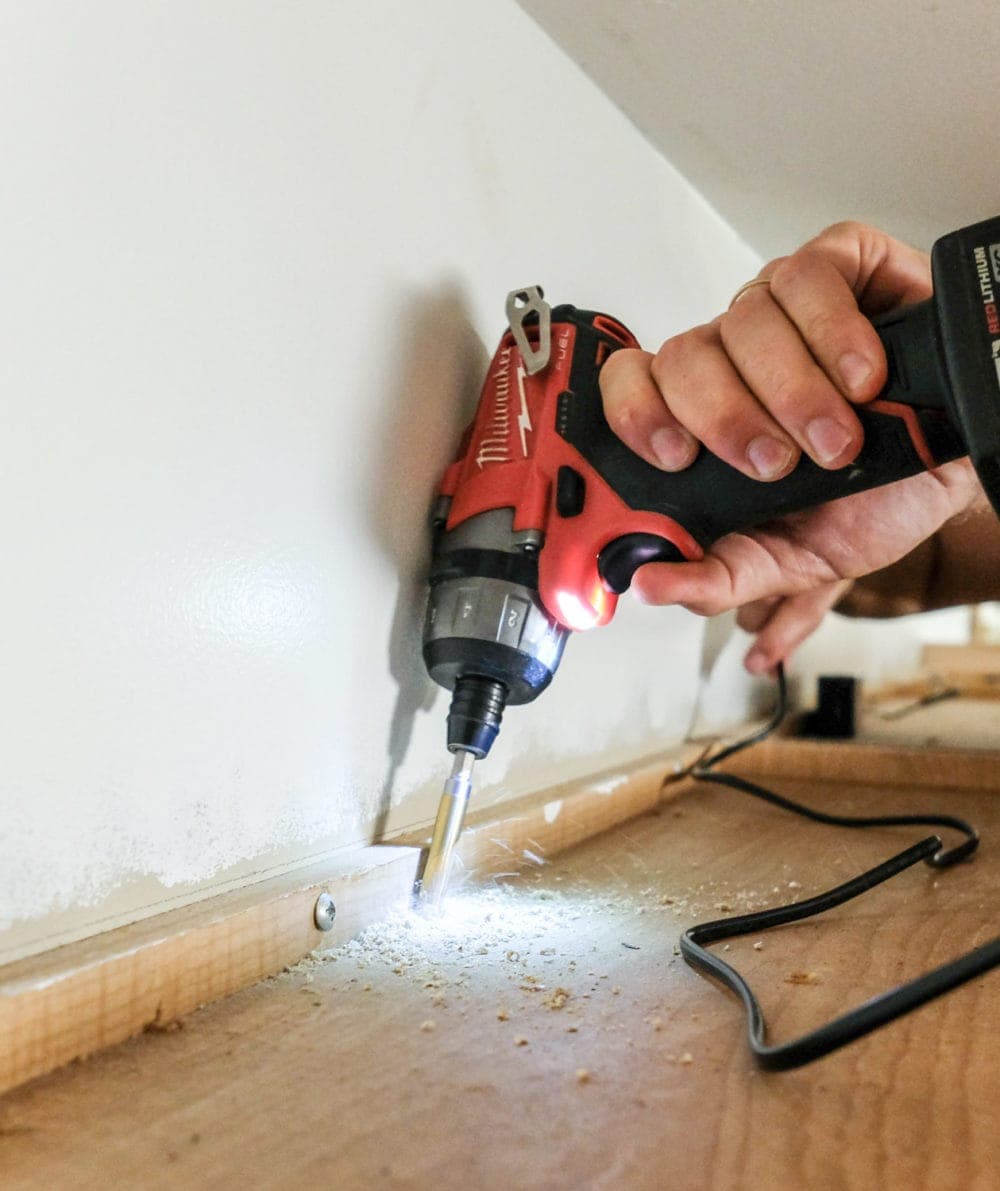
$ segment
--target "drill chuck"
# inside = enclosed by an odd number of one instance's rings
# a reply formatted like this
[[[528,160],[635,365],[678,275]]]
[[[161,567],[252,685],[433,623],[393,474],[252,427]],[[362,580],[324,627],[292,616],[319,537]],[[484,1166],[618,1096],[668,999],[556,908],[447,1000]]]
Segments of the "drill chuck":
[[[505,706],[533,701],[549,684],[560,662],[568,632],[545,611],[538,596],[537,560],[512,530],[512,510],[498,509],[475,517],[450,532],[438,526],[423,646],[424,659],[432,679],[454,693],[448,720],[448,746],[451,751],[466,750],[478,758],[486,757],[497,735]]]
[[[474,675],[466,675],[456,680],[447,721],[447,743],[450,752],[467,751],[480,760],[487,755],[498,733],[507,699],[505,687],[499,681]]]

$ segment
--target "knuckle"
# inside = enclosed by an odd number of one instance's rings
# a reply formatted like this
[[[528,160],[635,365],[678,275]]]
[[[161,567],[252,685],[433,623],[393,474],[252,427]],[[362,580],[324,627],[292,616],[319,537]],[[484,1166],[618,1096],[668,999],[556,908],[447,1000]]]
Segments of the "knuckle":
[[[849,330],[845,324],[848,320],[842,309],[832,310],[827,307],[821,307],[809,312],[803,319],[802,334],[807,344],[818,346],[832,345],[850,337],[844,333]],[[859,314],[858,321],[863,321]]]
[[[743,412],[737,405],[702,411],[696,429],[697,437],[714,453],[736,466],[745,467],[743,461],[746,445],[756,434],[755,425],[743,416]]]
[[[789,255],[785,254],[772,259],[761,271],[761,275],[772,279],[774,275],[789,259]]]
[[[629,385],[631,379],[641,372],[644,353],[638,350],[623,348],[613,353],[600,368],[599,377],[600,388],[606,399],[613,400],[621,390]]]
[[[732,604],[718,596],[705,595],[696,599],[685,602],[683,606],[689,611],[703,617],[713,617],[731,610]]]
[[[647,405],[636,392],[632,391],[621,395],[614,400],[605,402],[605,414],[612,430],[621,438],[625,440],[634,439],[640,435],[643,426],[647,420],[645,414]]]
[[[691,403],[686,400],[686,396],[697,382],[715,351],[722,350],[719,329],[715,324],[697,327],[666,340],[653,358],[650,367],[651,376],[668,408],[677,414],[679,408],[685,408]]]
[[[680,366],[682,359],[687,355],[690,338],[694,332],[684,332],[686,333],[666,339],[654,356],[651,366],[652,374],[657,381],[666,376],[673,374]]]
[[[777,294],[793,290],[800,285],[810,272],[815,253],[808,246],[804,246],[795,253],[780,260],[776,265],[771,275],[771,287]]]
[[[767,270],[770,283],[772,287],[779,286],[791,274],[795,273],[799,256],[802,251],[801,249],[796,253],[780,257],[771,262]]]
[[[653,399],[649,392],[649,374],[641,353],[623,351],[613,354],[601,369],[599,381],[605,415],[613,430],[623,436],[643,422],[645,413]]]
[[[814,388],[806,378],[793,372],[781,372],[774,377],[769,387],[766,403],[772,410],[783,414],[792,411],[801,411],[814,396]]]
[[[810,243],[814,245],[822,246],[830,244],[855,244],[866,239],[870,235],[871,229],[865,224],[857,220],[841,220],[833,223],[824,228]]]
[[[718,328],[711,324],[703,324],[665,340],[654,357],[651,365],[654,375],[671,373],[686,365],[693,354],[709,349],[718,342]]]

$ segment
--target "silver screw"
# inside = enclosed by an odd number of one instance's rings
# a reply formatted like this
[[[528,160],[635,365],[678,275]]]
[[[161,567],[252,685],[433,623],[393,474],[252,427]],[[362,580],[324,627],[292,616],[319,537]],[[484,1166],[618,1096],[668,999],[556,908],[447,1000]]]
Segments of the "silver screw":
[[[318,898],[314,910],[314,921],[317,928],[325,932],[332,929],[336,915],[336,908],[333,898],[327,893],[322,893]]]

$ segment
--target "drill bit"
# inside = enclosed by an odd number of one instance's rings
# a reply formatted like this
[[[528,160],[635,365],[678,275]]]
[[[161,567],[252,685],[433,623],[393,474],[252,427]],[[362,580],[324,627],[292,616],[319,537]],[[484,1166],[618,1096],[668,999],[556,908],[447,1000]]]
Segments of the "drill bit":
[[[420,901],[426,907],[438,910],[446,888],[455,847],[461,832],[472,787],[472,772],[476,757],[474,753],[464,750],[457,750],[451,775],[445,782],[421,883]]]

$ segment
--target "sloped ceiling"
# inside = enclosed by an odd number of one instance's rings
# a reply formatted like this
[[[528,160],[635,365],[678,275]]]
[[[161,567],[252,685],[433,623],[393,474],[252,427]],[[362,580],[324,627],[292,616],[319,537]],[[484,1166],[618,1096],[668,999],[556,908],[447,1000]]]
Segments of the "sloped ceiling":
[[[940,234],[1000,212],[1000,4],[995,0],[875,0],[866,4],[851,0],[753,0],[697,3],[690,0],[518,0],[521,5],[631,119],[663,155],[694,184],[729,223],[765,258],[787,252],[833,220],[861,218],[925,248]],[[560,111],[548,118],[553,129],[574,114]]]

